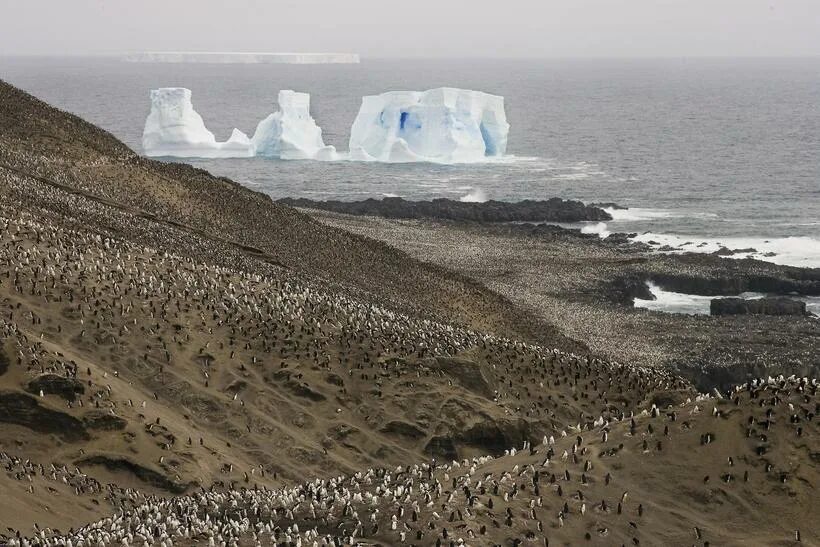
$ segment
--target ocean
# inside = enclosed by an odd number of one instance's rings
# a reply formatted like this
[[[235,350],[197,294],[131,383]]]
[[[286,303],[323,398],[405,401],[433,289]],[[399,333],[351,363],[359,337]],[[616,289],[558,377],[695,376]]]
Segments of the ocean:
[[[287,196],[347,200],[386,197],[520,200],[559,197],[592,202],[613,202],[630,209],[613,211],[614,221],[583,227],[594,232],[620,231],[637,232],[640,240],[708,253],[721,247],[756,250],[745,254],[785,264],[820,267],[820,59],[669,59],[431,60],[363,59],[359,65],[187,64],[126,63],[112,58],[0,58],[0,77],[59,107],[107,129],[139,153],[151,88],[181,86],[192,89],[194,106],[220,141],[226,139],[234,126],[251,135],[258,121],[275,110],[279,89],[310,92],[312,115],[323,129],[325,142],[344,152],[362,96],[397,89],[422,90],[442,86],[470,88],[504,96],[511,127],[507,160],[498,163],[455,165],[298,161],[283,161],[259,158],[185,161],[278,198]]]

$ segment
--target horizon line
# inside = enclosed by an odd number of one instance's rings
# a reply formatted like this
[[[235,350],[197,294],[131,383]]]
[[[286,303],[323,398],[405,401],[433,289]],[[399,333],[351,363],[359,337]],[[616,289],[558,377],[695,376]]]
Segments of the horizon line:
[[[200,50],[180,51],[169,50],[165,51],[155,50],[129,50],[120,52],[90,53],[0,53],[0,58],[118,58],[130,55],[150,53],[197,54],[249,54],[325,55],[330,54],[358,55],[361,60],[672,60],[695,59],[815,59],[820,58],[820,52],[808,54],[757,55],[728,55],[722,54],[704,55],[589,55],[497,56],[456,55],[444,56],[410,55],[370,55],[352,52],[323,52],[233,51],[204,51]]]

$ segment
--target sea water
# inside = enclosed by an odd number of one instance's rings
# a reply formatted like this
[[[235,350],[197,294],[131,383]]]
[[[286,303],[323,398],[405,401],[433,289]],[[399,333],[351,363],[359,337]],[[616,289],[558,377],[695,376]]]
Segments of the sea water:
[[[283,196],[351,200],[392,195],[413,199],[447,198],[515,200],[559,197],[594,202],[614,202],[630,209],[613,211],[614,221],[585,227],[588,232],[636,231],[642,241],[709,253],[722,247],[757,250],[751,256],[788,264],[820,266],[820,58],[794,59],[491,60],[459,59],[426,60],[364,59],[357,65],[266,65],[125,63],[113,58],[0,58],[0,77],[63,109],[69,110],[108,130],[138,152],[152,87],[183,86],[192,89],[194,106],[220,141],[228,137],[233,126],[252,134],[257,122],[275,109],[278,90],[291,89],[311,93],[312,114],[323,129],[325,142],[345,151],[351,125],[363,96],[398,89],[422,90],[442,86],[469,88],[504,95],[511,128],[508,151],[511,156],[500,162],[478,165],[388,164],[344,162],[280,161],[261,158],[194,160],[188,162],[278,198]]]

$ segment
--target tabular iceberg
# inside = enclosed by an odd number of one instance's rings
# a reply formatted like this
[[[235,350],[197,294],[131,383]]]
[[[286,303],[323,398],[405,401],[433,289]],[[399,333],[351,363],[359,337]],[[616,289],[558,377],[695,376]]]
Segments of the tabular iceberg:
[[[127,62],[176,63],[228,63],[249,64],[266,63],[289,64],[317,64],[360,63],[359,54],[341,53],[288,53],[254,52],[167,52],[144,52],[127,54],[121,58]]]
[[[506,153],[509,125],[506,119],[503,97],[476,91],[452,88],[439,88],[422,92],[399,91],[364,97],[358,114],[353,124],[349,143],[351,159],[390,162],[427,161],[441,163],[485,162],[488,158],[502,156]]]
[[[216,158],[233,157],[249,157],[255,155],[250,138],[236,128],[227,142],[217,142],[213,133],[207,129],[201,116],[194,110],[191,99],[191,90],[184,88],[161,88],[150,91],[151,110],[146,120],[142,141],[144,151],[147,156],[202,157]]]
[[[330,160],[338,158],[334,146],[326,146],[323,141],[321,129],[309,113],[310,94],[281,89],[278,96],[279,110],[260,121],[251,140],[256,155],[286,159],[315,159]]]

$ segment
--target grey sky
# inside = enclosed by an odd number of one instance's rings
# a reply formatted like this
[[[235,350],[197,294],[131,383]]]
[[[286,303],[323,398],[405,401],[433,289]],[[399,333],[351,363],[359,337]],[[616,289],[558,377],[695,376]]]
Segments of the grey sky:
[[[100,54],[147,50],[314,51],[358,52],[364,56],[574,57],[579,56],[820,56],[820,0],[499,0],[416,0],[408,2],[377,0],[0,0],[0,55],[29,54]]]

